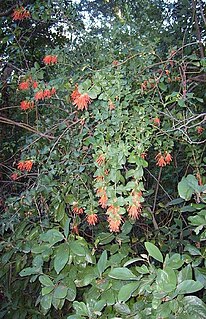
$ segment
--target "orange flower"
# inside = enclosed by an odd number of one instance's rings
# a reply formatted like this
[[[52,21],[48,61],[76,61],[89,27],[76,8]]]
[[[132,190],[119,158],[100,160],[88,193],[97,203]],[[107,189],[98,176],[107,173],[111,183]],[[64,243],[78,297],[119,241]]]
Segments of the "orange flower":
[[[133,219],[138,219],[140,217],[141,211],[141,205],[139,202],[138,205],[134,205],[134,204],[130,206],[129,206],[128,210],[129,216],[130,217]]]
[[[78,84],[76,84],[75,89],[72,93],[71,95],[71,99],[73,102],[81,95],[78,90]]]
[[[166,166],[167,163],[166,163],[164,158],[162,154],[160,153],[159,152],[155,158],[157,161],[156,165],[160,167]]]
[[[119,65],[119,61],[115,60],[112,62],[113,67],[114,66],[118,66]]]
[[[96,162],[100,167],[105,161],[105,156],[102,154],[97,158]]]
[[[31,109],[34,107],[34,102],[32,101],[27,101],[25,100],[20,103],[20,107],[22,110],[26,110]]]
[[[42,99],[43,101],[44,97],[44,93],[41,89],[41,91],[36,92],[34,97],[35,101],[36,99],[37,101]]]
[[[43,90],[36,92],[35,97],[34,95],[35,100],[44,100],[45,98],[49,98],[56,93],[56,89],[53,87],[51,90],[47,89],[43,91]]]
[[[17,164],[17,168],[21,171],[25,170],[24,169],[24,163],[25,162],[21,161]]]
[[[166,68],[165,73],[167,76],[170,74],[170,71],[167,69]]]
[[[49,89],[45,89],[47,90],[44,90],[43,94],[43,98],[48,98],[52,95],[51,94]]]
[[[46,55],[48,56],[45,56],[43,60],[44,64],[48,65],[55,64],[59,61],[58,60],[57,56],[50,55]]]
[[[204,130],[204,128],[200,126],[199,125],[196,129],[198,134],[202,134],[202,133]]]
[[[147,84],[149,83],[145,80],[141,85],[141,90],[143,91],[147,89]]]
[[[118,206],[110,205],[107,210],[107,214],[110,215],[112,214],[113,215],[119,214],[118,213],[120,207]]]
[[[115,108],[115,107],[114,103],[110,100],[109,100],[108,104],[110,111],[114,110]]]
[[[77,97],[76,98],[73,102],[74,105],[76,105],[78,110],[82,110],[82,112],[85,108],[87,111],[88,107],[88,106],[91,102],[91,100],[88,94],[86,93],[82,94],[81,94]]]
[[[35,80],[32,85],[35,90],[38,86],[38,84]]]
[[[72,229],[72,233],[78,235],[79,235],[78,225],[73,225]]]
[[[23,7],[18,8],[14,9],[12,16],[12,17],[14,21],[19,20],[21,20],[29,18],[31,16],[29,11],[28,11]]]
[[[74,213],[80,215],[84,213],[83,208],[79,208],[78,206],[74,206],[72,210]]]
[[[18,87],[20,91],[21,90],[28,90],[29,88],[29,81],[27,80],[28,81],[21,82]]]
[[[25,162],[24,160],[24,169],[29,172],[31,171],[33,164],[34,163],[30,160],[26,160]]]
[[[104,191],[104,192],[99,200],[98,204],[99,202],[99,204],[102,208],[106,208],[107,206],[108,197],[107,196],[106,191]]]
[[[154,124],[158,126],[160,126],[160,119],[157,117],[153,119]]]
[[[94,213],[92,214],[87,215],[86,219],[89,225],[95,225],[97,223],[98,219],[97,214]]]
[[[120,228],[119,230],[121,223],[121,216],[118,214],[114,216],[109,216],[107,219],[107,220],[109,224],[110,233],[111,232],[119,232]]]
[[[18,176],[19,176],[18,173],[14,173],[11,175],[11,179],[14,181],[17,180]]]
[[[147,155],[147,154],[148,153],[145,152],[141,153],[140,157],[143,159],[145,159]]]
[[[166,151],[165,160],[166,164],[168,164],[169,165],[172,160],[172,156],[168,153]]]

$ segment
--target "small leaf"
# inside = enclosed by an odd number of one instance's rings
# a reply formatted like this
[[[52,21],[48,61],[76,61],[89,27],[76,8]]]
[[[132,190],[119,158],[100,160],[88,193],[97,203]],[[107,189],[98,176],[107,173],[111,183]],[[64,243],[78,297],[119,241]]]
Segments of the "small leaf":
[[[163,262],[163,258],[162,254],[158,248],[152,243],[148,242],[145,242],[145,246],[147,251],[148,251],[149,256],[150,256],[157,260],[161,262]]]
[[[38,268],[30,267],[28,267],[24,269],[18,274],[22,277],[32,275],[40,273],[40,269]]]
[[[60,284],[60,285],[57,286],[54,291],[54,298],[61,299],[65,298],[66,297],[68,288],[67,287]]]
[[[133,292],[139,287],[140,283],[141,282],[134,282],[127,284],[121,287],[118,294],[118,301],[121,302],[125,302],[131,297]]]
[[[85,256],[86,254],[84,247],[77,241],[71,241],[70,243],[70,247],[73,253],[78,256]]]
[[[110,271],[109,276],[110,277],[115,279],[128,280],[136,280],[139,278],[133,274],[128,268],[120,267],[119,268],[115,268]]]
[[[42,307],[42,308],[46,309],[50,309],[51,307],[52,298],[52,294],[46,294],[48,295],[44,295],[41,299],[40,303]]]
[[[64,238],[64,236],[56,229],[51,229],[49,230],[45,233],[40,235],[40,239],[43,241],[48,242],[52,245],[53,245],[58,242],[63,240]]]
[[[44,275],[39,276],[39,280],[42,285],[47,286],[52,286],[53,284],[53,283],[49,277],[49,276],[44,274]]]
[[[42,296],[49,294],[54,288],[54,284],[53,286],[49,286],[45,287],[42,288]]]

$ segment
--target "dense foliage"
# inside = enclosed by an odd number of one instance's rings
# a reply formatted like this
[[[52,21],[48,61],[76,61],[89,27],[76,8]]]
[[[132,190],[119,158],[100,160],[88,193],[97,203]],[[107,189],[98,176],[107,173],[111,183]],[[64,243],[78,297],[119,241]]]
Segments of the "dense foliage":
[[[0,180],[1,184],[0,203],[1,214],[0,227],[1,242],[0,247],[0,318],[57,318],[80,319],[86,318],[183,319],[202,319],[206,317],[206,272],[205,268],[206,208],[205,102],[206,62],[204,45],[206,21],[206,6],[204,1],[191,1],[183,0],[172,3],[161,1],[84,0],[76,2],[59,0],[55,1],[22,1],[15,3],[9,1],[2,1],[0,16],[2,43],[1,76],[1,145]]]

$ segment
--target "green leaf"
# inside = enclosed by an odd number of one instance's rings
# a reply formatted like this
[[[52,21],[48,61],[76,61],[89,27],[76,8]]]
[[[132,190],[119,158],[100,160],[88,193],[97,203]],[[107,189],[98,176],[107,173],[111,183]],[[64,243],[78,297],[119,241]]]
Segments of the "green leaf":
[[[42,285],[47,286],[52,286],[53,284],[53,283],[49,277],[49,276],[44,274],[44,275],[39,276],[39,280]]]
[[[68,288],[67,287],[60,284],[60,285],[57,286],[54,291],[54,298],[61,299],[65,298],[66,297]]]
[[[136,266],[135,268],[137,271],[137,272],[141,274],[145,274],[149,273],[149,270],[147,266],[143,264],[141,267]]]
[[[97,268],[99,272],[100,277],[104,271],[105,271],[107,262],[107,252],[106,250],[104,251],[103,252],[97,264]]]
[[[149,256],[150,256],[157,260],[161,262],[163,262],[163,258],[162,254],[158,248],[152,243],[148,242],[145,242],[145,246],[147,251],[148,251]]]
[[[109,276],[110,277],[115,279],[128,280],[136,280],[139,278],[133,274],[128,268],[120,267],[119,268],[115,268],[110,271]]]
[[[28,267],[24,269],[18,274],[22,277],[31,275],[38,274],[40,273],[40,269],[38,268],[30,267]]]
[[[43,241],[48,242],[52,245],[53,245],[58,242],[63,240],[64,238],[64,236],[56,229],[51,229],[49,230],[45,233],[40,235],[40,239]]]
[[[173,269],[179,269],[184,264],[184,260],[182,260],[180,254],[176,254],[178,253],[174,254],[170,257],[167,256],[169,255],[166,256],[165,261],[165,265],[167,268],[167,266],[172,268]]]
[[[118,301],[121,302],[126,302],[129,298],[130,300],[130,298],[135,290],[139,287],[140,283],[141,282],[134,282],[127,284],[121,287],[118,294]]]
[[[46,309],[50,309],[51,307],[52,298],[52,294],[48,294],[46,295],[45,295],[41,298],[40,303],[42,307],[42,308]]]
[[[68,261],[69,257],[69,247],[68,243],[64,243],[60,245],[57,250],[56,255],[54,259],[54,268],[57,274],[59,274],[62,269],[64,268]]]
[[[59,222],[64,218],[65,212],[65,203],[63,202],[61,202],[59,206],[57,208],[55,212],[55,220]]]
[[[160,292],[164,292],[169,293],[167,292],[172,292],[176,287],[177,280],[176,275],[173,269],[169,267],[168,267],[163,270],[159,269],[157,271],[157,276],[156,281],[157,291]]]
[[[68,289],[66,299],[70,301],[74,301],[76,297],[77,291],[76,292],[76,287],[73,281],[71,280],[69,280],[69,283],[67,280],[67,285]]]
[[[73,307],[75,311],[76,311],[78,315],[88,316],[89,318],[89,315],[87,307],[85,304],[86,303],[75,301],[73,303]]]
[[[69,244],[72,252],[76,255],[79,256],[85,256],[86,254],[84,247],[77,241],[71,241]]]
[[[127,304],[117,303],[116,303],[114,307],[115,307],[115,309],[118,313],[123,314],[129,315],[131,312],[129,306]]]
[[[206,317],[206,306],[204,302],[202,300],[195,296],[185,296],[182,301],[185,306],[185,309],[188,314],[188,318],[197,319],[205,319]]]
[[[193,293],[202,289],[203,288],[203,284],[198,281],[190,280],[185,280],[179,284],[178,285],[176,291],[179,294],[186,294]]]
[[[42,288],[42,296],[49,294],[50,292],[54,290],[54,285],[52,286],[47,286]]]

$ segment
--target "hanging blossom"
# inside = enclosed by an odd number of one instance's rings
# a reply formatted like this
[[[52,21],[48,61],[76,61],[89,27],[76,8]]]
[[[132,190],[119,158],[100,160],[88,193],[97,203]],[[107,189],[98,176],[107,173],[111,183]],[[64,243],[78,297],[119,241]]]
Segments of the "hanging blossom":
[[[122,219],[119,213],[118,214],[120,207],[118,206],[110,205],[107,210],[106,214],[109,215],[107,219],[109,226],[110,232],[118,232],[120,231],[120,227]]]
[[[83,112],[84,108],[86,111],[88,108],[88,106],[91,102],[91,100],[88,94],[87,93],[81,94],[78,90],[78,85],[76,85],[75,89],[72,93],[71,95],[71,99],[73,103],[73,105],[77,106],[77,110],[82,110]]]
[[[17,180],[19,176],[19,174],[15,172],[10,176],[13,181]]]
[[[18,89],[21,90],[27,90],[32,86],[35,90],[38,86],[38,85],[37,81],[33,81],[31,77],[30,78],[24,81],[19,83]]]
[[[44,57],[43,60],[44,64],[48,65],[52,65],[57,63],[58,61],[58,57],[55,55],[48,55]]]
[[[105,156],[102,154],[96,159],[96,163],[100,166],[105,163]]]
[[[72,210],[74,214],[80,215],[84,213],[83,207],[82,209],[81,207],[79,208],[77,204],[74,204]]]
[[[160,167],[165,167],[163,166],[169,165],[172,160],[172,157],[170,153],[166,152],[165,153],[163,156],[161,153],[158,153],[156,157],[155,158],[157,162],[156,165]]]
[[[51,89],[41,90],[35,93],[34,99],[38,101],[39,100],[43,100],[49,98],[50,98],[54,95],[56,94],[56,90],[54,87]]]
[[[98,222],[98,218],[96,213],[91,213],[93,214],[88,214],[86,218],[87,221],[89,225],[93,225],[93,226]]]
[[[34,107],[34,102],[33,101],[29,101],[25,100],[21,102],[20,105],[20,109],[23,110],[27,110],[35,108]]]
[[[31,15],[29,11],[27,10],[22,6],[22,7],[14,9],[13,13],[12,14],[12,18],[14,21],[26,19],[31,17]]]
[[[17,164],[17,168],[21,171],[27,170],[25,171],[30,172],[33,166],[33,161],[31,160],[24,160],[26,161],[21,161]]]
[[[142,206],[140,202],[141,196],[142,196],[142,192],[137,192],[133,190],[131,193],[132,199],[132,205],[129,206],[127,210],[130,218],[135,219],[139,219],[139,218],[141,214]]]
[[[103,188],[99,188],[98,190],[97,188],[97,196],[101,197],[100,198],[98,202],[99,204],[103,209],[107,207],[108,198],[106,192],[107,191]]]

